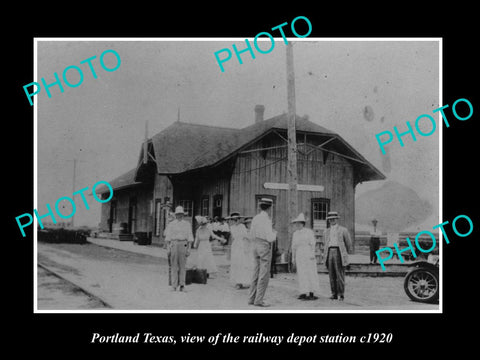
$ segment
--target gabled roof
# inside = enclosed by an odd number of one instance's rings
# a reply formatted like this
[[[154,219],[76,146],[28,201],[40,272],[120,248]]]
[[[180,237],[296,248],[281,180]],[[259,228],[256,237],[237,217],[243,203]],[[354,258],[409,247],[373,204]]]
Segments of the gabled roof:
[[[177,121],[162,131],[151,138],[152,143],[157,166],[158,173],[163,174],[171,174],[180,173],[200,167],[209,165],[226,155],[231,153],[237,142],[242,130],[237,129],[186,123]]]
[[[118,190],[132,186],[137,185],[142,183],[139,182],[135,182],[136,168],[134,168],[114,179],[109,181],[108,182],[114,190]],[[101,186],[97,187],[95,191],[99,194],[108,193],[109,191],[108,187],[102,184]]]
[[[287,130],[287,115],[283,114],[253,124],[241,129],[228,128],[187,123],[177,121],[151,138],[157,165],[158,174],[176,174],[215,164],[255,140],[265,135],[270,131],[276,129]],[[297,131],[325,134],[334,134],[333,132],[306,119],[297,116],[296,127]]]
[[[288,126],[287,119],[287,114],[282,114],[239,129],[188,123],[177,121],[148,140],[153,150],[155,158],[157,173],[165,175],[174,175],[197,169],[216,165],[245,148],[274,130],[287,130]],[[371,164],[339,135],[305,118],[296,116],[296,131],[336,138],[324,148],[349,157],[354,167],[359,173],[359,181],[376,180],[386,179],[384,175]],[[143,147],[141,148],[137,167],[109,182],[115,190],[142,183],[136,181],[139,169],[143,166]]]

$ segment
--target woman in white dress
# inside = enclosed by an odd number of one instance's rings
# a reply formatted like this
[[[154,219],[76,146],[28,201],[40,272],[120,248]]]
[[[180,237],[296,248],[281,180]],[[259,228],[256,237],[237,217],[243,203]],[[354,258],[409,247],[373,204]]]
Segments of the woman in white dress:
[[[212,249],[210,242],[211,237],[218,240],[223,241],[223,239],[213,233],[212,229],[207,225],[208,221],[205,217],[201,216],[196,216],[195,218],[199,225],[196,232],[193,247],[197,249],[196,253],[192,260],[193,266],[199,269],[206,269],[210,279],[213,274],[217,274],[217,268]]]
[[[247,230],[244,224],[240,222],[241,217],[239,213],[236,212],[231,214],[229,218],[232,243],[231,248],[231,257],[230,278],[236,289],[240,289],[247,288],[249,285],[252,277],[253,267],[253,257],[251,253],[251,245]]]
[[[302,212],[297,218],[292,221],[296,229],[297,230],[293,233],[292,246],[292,261],[294,266],[296,266],[300,293],[298,299],[305,300],[314,300],[319,298],[313,294],[320,292],[319,285],[319,280],[315,255],[315,245],[316,241],[312,230],[305,227],[306,220]]]

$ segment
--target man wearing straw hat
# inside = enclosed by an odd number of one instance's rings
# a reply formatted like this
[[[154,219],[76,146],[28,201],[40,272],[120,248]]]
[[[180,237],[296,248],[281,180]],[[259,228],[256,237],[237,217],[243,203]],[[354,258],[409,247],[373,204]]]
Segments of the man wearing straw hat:
[[[171,286],[175,292],[178,286],[180,291],[184,291],[186,272],[186,259],[189,254],[189,250],[190,246],[193,241],[193,237],[191,225],[188,221],[184,219],[184,210],[182,206],[177,206],[175,210],[175,219],[168,224],[165,233],[165,239],[171,262]]]
[[[343,301],[344,297],[345,279],[345,268],[348,264],[348,254],[347,250],[351,250],[351,239],[347,229],[345,227],[338,225],[337,221],[339,218],[338,212],[332,211],[327,214],[326,220],[331,224],[329,228],[325,229],[324,234],[326,254],[327,254],[325,263],[328,270],[332,295],[331,295],[330,299]]]
[[[276,237],[276,232],[273,228],[271,219],[266,211],[273,205],[273,200],[266,198],[261,198],[259,205],[261,211],[252,220],[250,232],[250,238],[252,242],[252,247],[254,259],[254,269],[250,288],[248,304],[263,307],[271,306],[263,302],[263,298],[267,288],[270,276],[271,256],[271,243],[275,241]]]

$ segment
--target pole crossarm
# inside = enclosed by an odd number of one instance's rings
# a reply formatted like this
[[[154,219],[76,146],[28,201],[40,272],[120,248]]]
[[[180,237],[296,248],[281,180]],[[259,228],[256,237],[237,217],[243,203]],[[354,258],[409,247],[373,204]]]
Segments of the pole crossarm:
[[[271,147],[262,148],[247,150],[240,152],[240,154],[253,153],[251,152],[263,151],[275,149],[278,149],[287,147],[289,145],[281,145],[277,146],[273,146]]]
[[[309,146],[313,148],[309,153],[316,150],[320,150],[331,153],[350,160],[358,162],[362,164],[369,165],[364,161],[360,160],[335,151],[323,148],[324,147],[320,148],[321,147],[317,146],[310,144],[306,144]],[[322,144],[323,145],[327,144],[326,143],[326,142]],[[330,139],[333,140],[334,138]]]
[[[288,132],[287,130],[288,140],[288,151],[287,172],[288,186],[289,186],[287,195],[288,209],[288,223],[298,214],[298,192],[297,188],[298,184],[297,173],[297,158],[296,125],[295,83],[294,66],[294,60],[292,44],[291,41],[286,48],[287,97],[288,111],[287,122]],[[287,250],[289,266],[289,270],[291,270],[291,250],[293,230],[292,226],[288,226],[288,245]]]
[[[332,137],[330,138],[319,145],[305,144],[308,146],[313,146],[314,148],[307,152],[306,155],[306,156],[310,155],[313,151],[317,150],[321,150],[325,145],[332,141],[336,139],[336,137]]]
[[[288,139],[287,139],[277,131],[276,130],[272,131],[277,135],[284,141],[288,144]]]

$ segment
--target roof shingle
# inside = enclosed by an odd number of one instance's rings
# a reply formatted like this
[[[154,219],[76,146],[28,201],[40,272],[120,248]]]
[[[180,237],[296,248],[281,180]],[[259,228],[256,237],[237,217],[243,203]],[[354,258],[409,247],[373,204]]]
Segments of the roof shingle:
[[[288,129],[287,114],[282,114],[240,129],[188,123],[177,121],[155,135],[150,140],[153,146],[158,174],[177,174],[200,168],[214,165],[223,159],[253,142],[272,130],[284,130]],[[312,133],[322,135],[333,135],[339,139],[336,145],[330,144],[335,150],[359,160],[365,164],[355,164],[363,172],[365,180],[379,180],[386,177],[337,134],[321,126],[310,121],[307,118],[296,116],[296,131]],[[115,190],[141,183],[135,181],[138,168],[142,166],[143,152],[142,148],[137,167],[109,182]]]
[[[278,116],[256,123],[241,129],[227,128],[186,123],[177,121],[161,132],[152,137],[158,173],[163,174],[171,174],[180,173],[202,167],[211,166],[272,129],[287,129],[287,115],[283,114]],[[323,134],[336,134],[329,130],[297,115],[296,130],[300,131]]]

